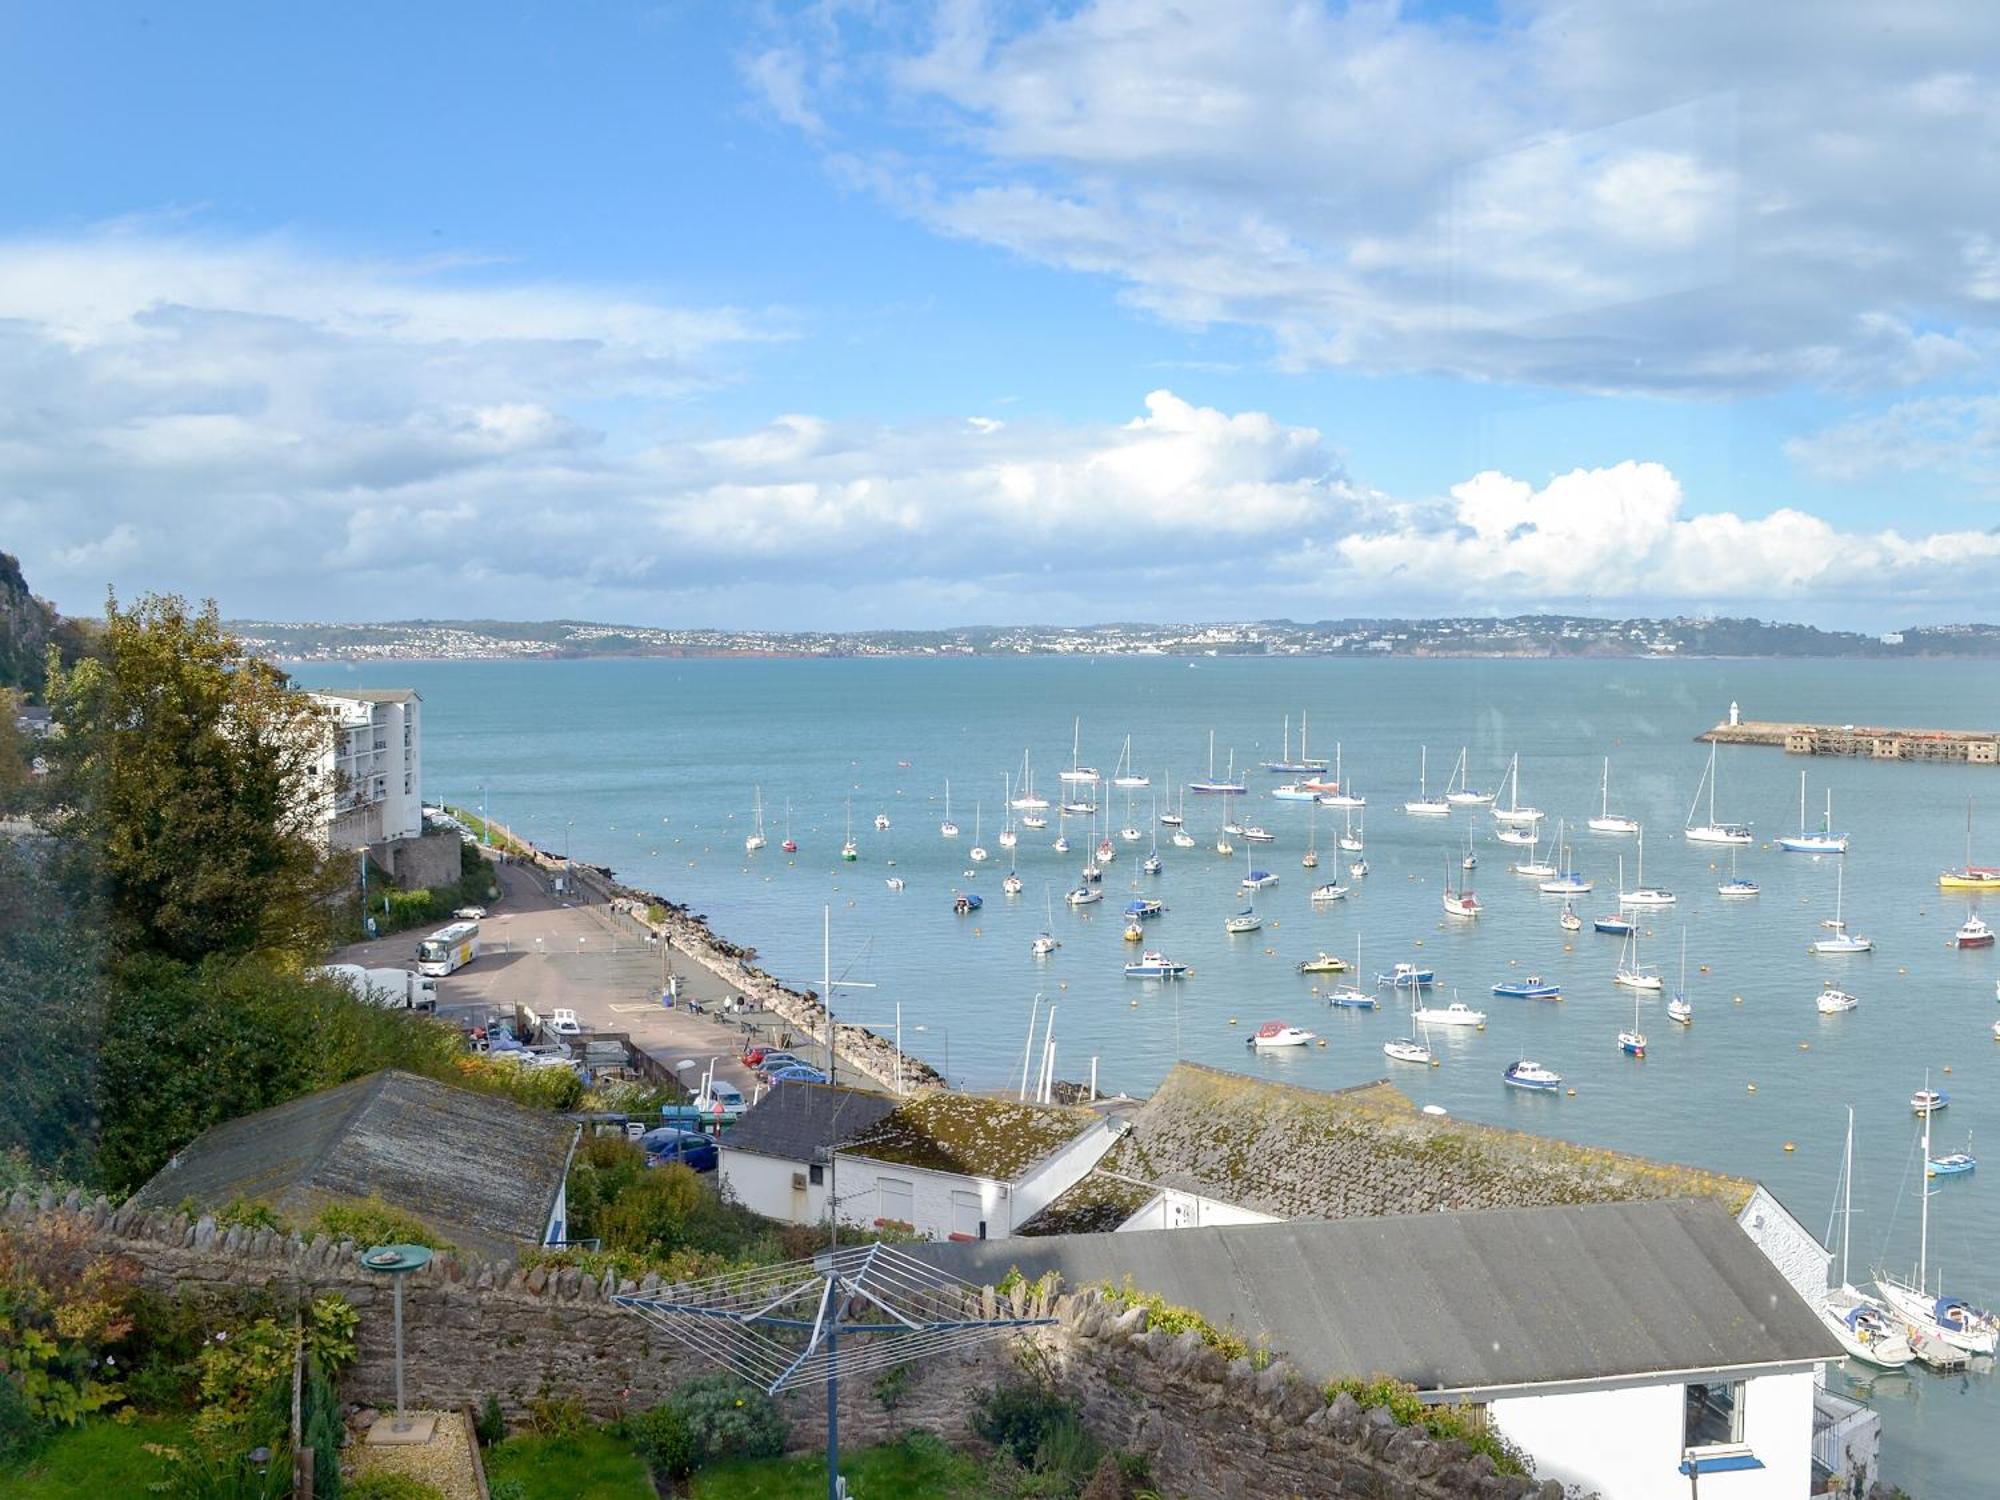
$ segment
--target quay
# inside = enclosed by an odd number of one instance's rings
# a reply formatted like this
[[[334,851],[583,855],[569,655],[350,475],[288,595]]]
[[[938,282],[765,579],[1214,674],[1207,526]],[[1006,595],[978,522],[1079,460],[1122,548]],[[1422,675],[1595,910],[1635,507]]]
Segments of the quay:
[[[2000,765],[2000,730],[1962,730],[1741,720],[1732,718],[1695,737],[1699,741],[1728,745],[1758,745],[1779,747],[1791,754],[1853,756],[1875,759],[1982,765]]]

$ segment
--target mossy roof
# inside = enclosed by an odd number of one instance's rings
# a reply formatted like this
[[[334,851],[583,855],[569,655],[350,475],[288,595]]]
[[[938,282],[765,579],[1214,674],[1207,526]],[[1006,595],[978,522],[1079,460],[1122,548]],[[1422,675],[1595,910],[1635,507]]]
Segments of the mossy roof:
[[[1094,1124],[1097,1117],[1083,1109],[1035,1106],[935,1088],[905,1102],[840,1148],[843,1154],[900,1165],[1004,1181],[1014,1180]]]
[[[1333,1219],[1415,1212],[1620,1201],[1693,1196],[1717,1199],[1734,1212],[1747,1202],[1755,1184],[1724,1174],[1460,1119],[1427,1115],[1385,1081],[1333,1093],[1276,1083],[1193,1064],[1180,1064],[1130,1120],[1131,1129],[1103,1158],[1095,1171],[1036,1217],[1029,1232],[1082,1232],[1116,1226],[1106,1221],[1136,1190],[1112,1175],[1195,1192],[1290,1219]]]

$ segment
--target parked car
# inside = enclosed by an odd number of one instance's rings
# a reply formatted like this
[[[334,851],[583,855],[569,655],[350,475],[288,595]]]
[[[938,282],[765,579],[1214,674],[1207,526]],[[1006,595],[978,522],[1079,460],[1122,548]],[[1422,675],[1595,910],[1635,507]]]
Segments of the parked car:
[[[719,1164],[719,1153],[714,1139],[701,1132],[684,1130],[669,1126],[656,1128],[645,1133],[639,1142],[646,1154],[647,1166],[659,1166],[678,1161],[697,1172],[713,1171]]]
[[[773,1085],[784,1082],[801,1082],[823,1084],[828,1081],[827,1075],[819,1069],[803,1063],[796,1063],[792,1065],[779,1068],[766,1074],[766,1081]]]
[[[471,905],[456,909],[453,913],[454,918],[464,920],[482,920],[488,915],[487,910],[484,906]]]
[[[704,1118],[716,1118],[732,1122],[743,1113],[747,1107],[741,1091],[724,1080],[712,1079],[695,1092],[691,1102],[694,1107],[700,1110]]]
[[[752,1065],[753,1071],[766,1078],[772,1070],[795,1065],[804,1065],[804,1060],[789,1051],[775,1050],[768,1050]]]

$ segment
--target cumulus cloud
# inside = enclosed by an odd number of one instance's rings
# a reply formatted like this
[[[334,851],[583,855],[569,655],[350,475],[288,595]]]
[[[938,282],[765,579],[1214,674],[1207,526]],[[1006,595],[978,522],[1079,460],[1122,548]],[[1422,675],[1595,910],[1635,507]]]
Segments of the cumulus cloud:
[[[2000,117],[1982,84],[2000,58],[2000,9],[1945,0],[1911,0],[1888,26],[1869,4],[1584,6],[1529,0],[1487,22],[1394,4],[1321,0],[1095,0],[1049,13],[961,1],[913,23],[903,7],[856,10],[834,27],[813,11],[778,30],[747,76],[779,116],[808,116],[835,169],[945,233],[999,245],[1035,261],[1113,277],[1134,304],[1179,324],[1235,323],[1267,331],[1281,358],[1299,365],[1444,372],[1596,390],[1731,394],[1803,383],[1836,389],[1893,389],[1975,368],[1990,355],[2000,292],[2000,200],[1977,190],[2000,143]]]

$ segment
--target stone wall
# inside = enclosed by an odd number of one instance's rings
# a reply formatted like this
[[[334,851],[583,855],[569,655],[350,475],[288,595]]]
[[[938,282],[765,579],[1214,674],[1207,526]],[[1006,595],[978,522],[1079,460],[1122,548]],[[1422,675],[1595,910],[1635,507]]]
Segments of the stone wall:
[[[391,840],[371,846],[369,855],[405,889],[434,888],[457,885],[461,874],[461,839],[455,831],[444,830],[411,837]]]
[[[1281,1361],[1259,1371],[1246,1359],[1227,1361],[1193,1334],[1150,1331],[1143,1309],[1118,1310],[1090,1290],[1033,1300],[1017,1290],[1010,1302],[987,1290],[987,1306],[1055,1323],[951,1357],[923,1359],[892,1406],[867,1378],[841,1393],[843,1446],[859,1447],[919,1429],[964,1444],[973,1395],[1027,1364],[1040,1368],[1081,1402],[1088,1424],[1103,1442],[1150,1456],[1155,1484],[1163,1494],[1192,1500],[1371,1497],[1375,1500],[1525,1500],[1560,1500],[1561,1488],[1493,1474],[1491,1463],[1341,1399],[1330,1405]],[[474,1406],[493,1393],[513,1418],[541,1394],[576,1397],[598,1415],[651,1404],[706,1367],[611,1300],[614,1294],[658,1290],[656,1278],[615,1287],[575,1271],[528,1270],[446,1255],[405,1284],[406,1376],[413,1405]],[[0,1229],[29,1234],[60,1216],[82,1220],[96,1249],[127,1261],[153,1289],[226,1303],[262,1291],[289,1299],[337,1291],[360,1309],[357,1360],[342,1381],[348,1398],[377,1405],[393,1400],[393,1337],[389,1286],[358,1265],[355,1245],[216,1225],[212,1219],[19,1192],[0,1207]],[[785,1398],[794,1448],[809,1451],[825,1444],[825,1395],[814,1389]]]

